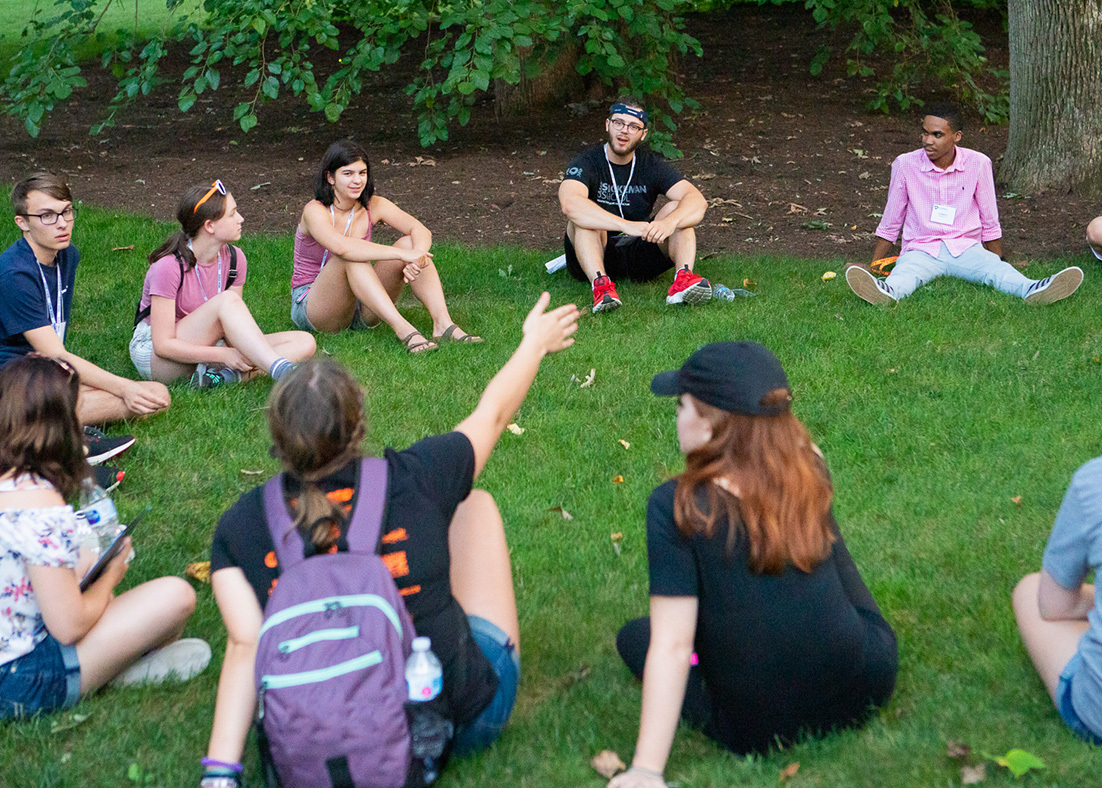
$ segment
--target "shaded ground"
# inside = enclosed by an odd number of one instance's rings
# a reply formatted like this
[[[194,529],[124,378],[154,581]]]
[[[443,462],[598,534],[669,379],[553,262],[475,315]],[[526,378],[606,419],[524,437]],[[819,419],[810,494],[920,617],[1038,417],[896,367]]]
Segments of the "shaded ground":
[[[232,187],[251,231],[290,232],[309,193],[314,163],[332,140],[351,133],[370,147],[377,190],[423,220],[438,240],[557,249],[563,229],[555,193],[565,165],[582,147],[601,138],[603,110],[576,117],[565,107],[499,121],[488,103],[446,144],[427,151],[418,145],[410,102],[402,89],[415,62],[401,62],[376,78],[357,104],[334,127],[300,101],[288,99],[262,109],[258,127],[245,136],[232,120],[233,98],[225,92],[204,95],[186,115],[175,109],[175,89],[168,87],[129,111],[118,127],[91,138],[86,129],[105,115],[111,86],[95,73],[77,100],[48,119],[38,140],[32,140],[12,118],[0,118],[0,176],[10,182],[39,167],[63,171],[81,200],[169,219],[184,185],[220,177]],[[806,67],[817,47],[828,39],[801,9],[741,7],[724,14],[692,19],[690,30],[704,45],[705,57],[685,60],[683,82],[702,107],[681,121],[676,140],[686,157],[675,165],[714,202],[697,236],[702,255],[720,252],[866,260],[884,200],[892,157],[917,147],[917,117],[885,117],[863,111],[865,82],[846,77],[838,64],[812,79]],[[999,187],[1006,253],[1014,261],[1082,252],[1083,227],[1100,207],[1067,194],[1049,193],[1007,200]],[[997,160],[1005,150],[1007,128],[968,126],[964,142]],[[993,66],[1006,68],[1006,37],[994,20],[980,24]],[[188,65],[182,56],[171,68],[178,74]]]

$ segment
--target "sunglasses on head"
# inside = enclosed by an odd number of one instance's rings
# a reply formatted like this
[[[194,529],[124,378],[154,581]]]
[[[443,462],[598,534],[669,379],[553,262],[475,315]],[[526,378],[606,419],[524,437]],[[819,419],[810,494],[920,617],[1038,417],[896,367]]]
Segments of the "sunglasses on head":
[[[207,201],[216,191],[222,195],[225,196],[227,192],[222,180],[218,179],[212,185],[209,191],[198,201],[193,209],[193,213],[196,213],[201,205]]]

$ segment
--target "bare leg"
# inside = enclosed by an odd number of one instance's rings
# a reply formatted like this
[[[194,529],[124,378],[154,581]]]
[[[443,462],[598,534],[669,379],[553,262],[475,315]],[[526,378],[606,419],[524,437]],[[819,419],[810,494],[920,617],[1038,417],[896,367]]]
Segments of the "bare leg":
[[[453,595],[468,615],[477,615],[490,621],[502,629],[516,646],[518,653],[520,648],[519,628],[509,554],[503,523],[496,502],[488,492],[475,489],[457,509],[449,529],[450,577]]]
[[[109,392],[81,384],[76,412],[79,422],[83,425],[97,425],[134,418],[151,414],[138,414],[130,410],[126,405],[123,399]],[[144,382],[144,385],[159,387],[165,401],[169,401],[169,393],[162,383]]]
[[[696,247],[695,229],[691,227],[677,229],[662,245],[663,251],[670,257],[674,264],[675,273],[687,266],[691,272],[695,267]],[[678,208],[678,201],[670,201],[664,205],[656,215],[656,219],[663,219]]]
[[[1092,220],[1087,226],[1086,237],[1088,243],[1097,253],[1102,254],[1102,215]]]
[[[107,683],[149,650],[165,645],[179,638],[186,622],[195,606],[196,594],[187,582],[178,577],[164,577],[141,584],[112,600],[95,626],[76,646],[81,672],[81,694],[91,692]]]
[[[312,357],[316,351],[316,341],[310,333],[303,331],[287,331],[263,335],[265,340],[276,354],[293,362],[298,362]]]
[[[574,248],[580,266],[591,283],[604,268],[604,251],[607,239],[607,232],[603,230],[590,230],[577,227],[572,222],[568,222],[567,229],[567,235]]]
[[[1024,577],[1014,590],[1012,598],[1013,607],[1022,639],[1029,655],[1049,694],[1054,700],[1060,675],[1077,650],[1079,641],[1089,625],[1085,619],[1048,621],[1041,617],[1038,599],[1040,575],[1035,573]],[[1083,593],[1093,594],[1092,590]]]

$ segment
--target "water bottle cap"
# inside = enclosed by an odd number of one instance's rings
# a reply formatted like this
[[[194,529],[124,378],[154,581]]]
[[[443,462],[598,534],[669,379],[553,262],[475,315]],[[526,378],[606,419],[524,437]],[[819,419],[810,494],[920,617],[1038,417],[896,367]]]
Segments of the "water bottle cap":
[[[414,639],[412,645],[413,650],[421,652],[430,650],[431,646],[431,639],[426,636],[420,636],[415,638]]]

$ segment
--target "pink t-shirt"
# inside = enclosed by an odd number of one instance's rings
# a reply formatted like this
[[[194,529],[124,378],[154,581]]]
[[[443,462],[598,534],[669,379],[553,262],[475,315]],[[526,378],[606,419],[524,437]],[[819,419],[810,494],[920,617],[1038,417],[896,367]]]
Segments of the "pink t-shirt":
[[[293,266],[293,271],[291,284],[292,290],[304,285],[312,284],[320,273],[322,262],[326,257],[326,248],[316,240],[297,228],[294,239]],[[370,216],[368,211],[369,227],[363,240],[370,241],[372,234]]]
[[[147,271],[139,308],[143,310],[150,306],[152,297],[157,296],[174,299],[177,322],[203,304],[207,300],[223,290],[229,275],[229,246],[223,246],[219,253],[222,272],[221,282],[218,276],[219,262],[185,268],[182,283],[179,263],[175,255],[169,254],[152,263]],[[237,251],[237,271],[234,286],[244,285],[246,277],[246,260],[242,251],[236,247]],[[144,322],[149,323],[148,316]]]

